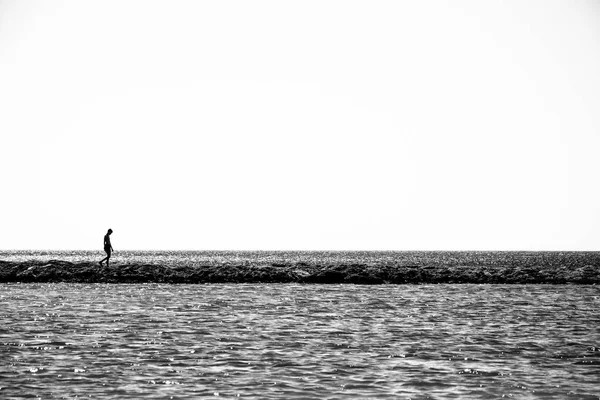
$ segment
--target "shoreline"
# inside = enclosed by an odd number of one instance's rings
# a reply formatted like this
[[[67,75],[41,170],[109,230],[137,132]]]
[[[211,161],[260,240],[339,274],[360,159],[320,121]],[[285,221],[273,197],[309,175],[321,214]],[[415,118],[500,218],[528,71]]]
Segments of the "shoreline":
[[[0,261],[0,283],[16,282],[29,283],[61,282],[80,283],[163,283],[186,284],[223,283],[285,283],[328,284],[424,284],[447,283],[462,284],[600,284],[600,268],[595,265],[408,265],[396,263],[364,263],[310,264],[303,262],[269,263],[265,264],[232,263],[180,266],[167,266],[159,264],[115,263],[109,267],[101,266],[96,262],[72,262],[59,260],[37,261]]]

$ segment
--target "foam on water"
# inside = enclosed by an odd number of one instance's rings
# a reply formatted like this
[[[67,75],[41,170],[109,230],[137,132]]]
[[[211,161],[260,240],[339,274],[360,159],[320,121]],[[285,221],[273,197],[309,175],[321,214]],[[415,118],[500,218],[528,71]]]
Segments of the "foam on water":
[[[379,286],[270,284],[217,285],[103,284],[60,284],[0,284],[0,398],[36,396],[44,398],[82,397],[105,398],[196,398],[203,396],[274,398],[359,398],[388,397],[411,398],[498,398],[504,396],[519,398],[598,398],[600,348],[600,292],[596,286],[562,285],[383,285]]]

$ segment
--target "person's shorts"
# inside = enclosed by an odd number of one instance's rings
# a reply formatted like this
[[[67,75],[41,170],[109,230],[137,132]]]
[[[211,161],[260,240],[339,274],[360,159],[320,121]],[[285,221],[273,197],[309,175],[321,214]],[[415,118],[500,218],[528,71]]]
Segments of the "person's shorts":
[[[111,251],[110,247],[105,247],[104,249],[108,256],[109,255],[110,257]]]

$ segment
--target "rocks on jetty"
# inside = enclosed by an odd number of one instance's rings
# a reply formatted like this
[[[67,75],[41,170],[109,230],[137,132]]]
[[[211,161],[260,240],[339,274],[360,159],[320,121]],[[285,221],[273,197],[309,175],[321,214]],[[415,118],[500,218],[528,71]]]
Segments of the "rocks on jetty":
[[[108,267],[89,262],[80,262],[74,263],[58,260],[25,262],[0,261],[0,282],[70,282],[93,283],[184,283],[188,284],[209,283],[304,283],[337,284],[341,283],[356,284],[423,284],[436,283],[551,284],[600,284],[600,269],[598,265],[417,265],[405,265],[389,263],[320,265],[303,263],[276,263],[260,265],[230,263],[210,265],[170,266],[150,264],[112,264]]]

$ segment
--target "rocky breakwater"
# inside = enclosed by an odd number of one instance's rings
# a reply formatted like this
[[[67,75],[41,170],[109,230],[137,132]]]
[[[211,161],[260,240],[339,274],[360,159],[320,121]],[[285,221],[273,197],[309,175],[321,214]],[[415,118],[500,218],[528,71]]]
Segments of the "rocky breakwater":
[[[262,265],[229,263],[182,266],[168,266],[153,264],[113,264],[109,267],[89,262],[80,262],[74,263],[58,260],[48,261],[0,261],[0,282],[69,282],[92,283],[185,283],[189,284],[208,283],[290,283],[294,282],[301,283],[336,284],[340,283],[357,284],[418,284],[441,283],[544,284],[600,284],[600,265],[585,264],[531,265],[526,264],[506,265],[404,265],[400,263],[368,263],[336,264],[322,265],[317,262],[313,263],[300,262],[261,264]]]

